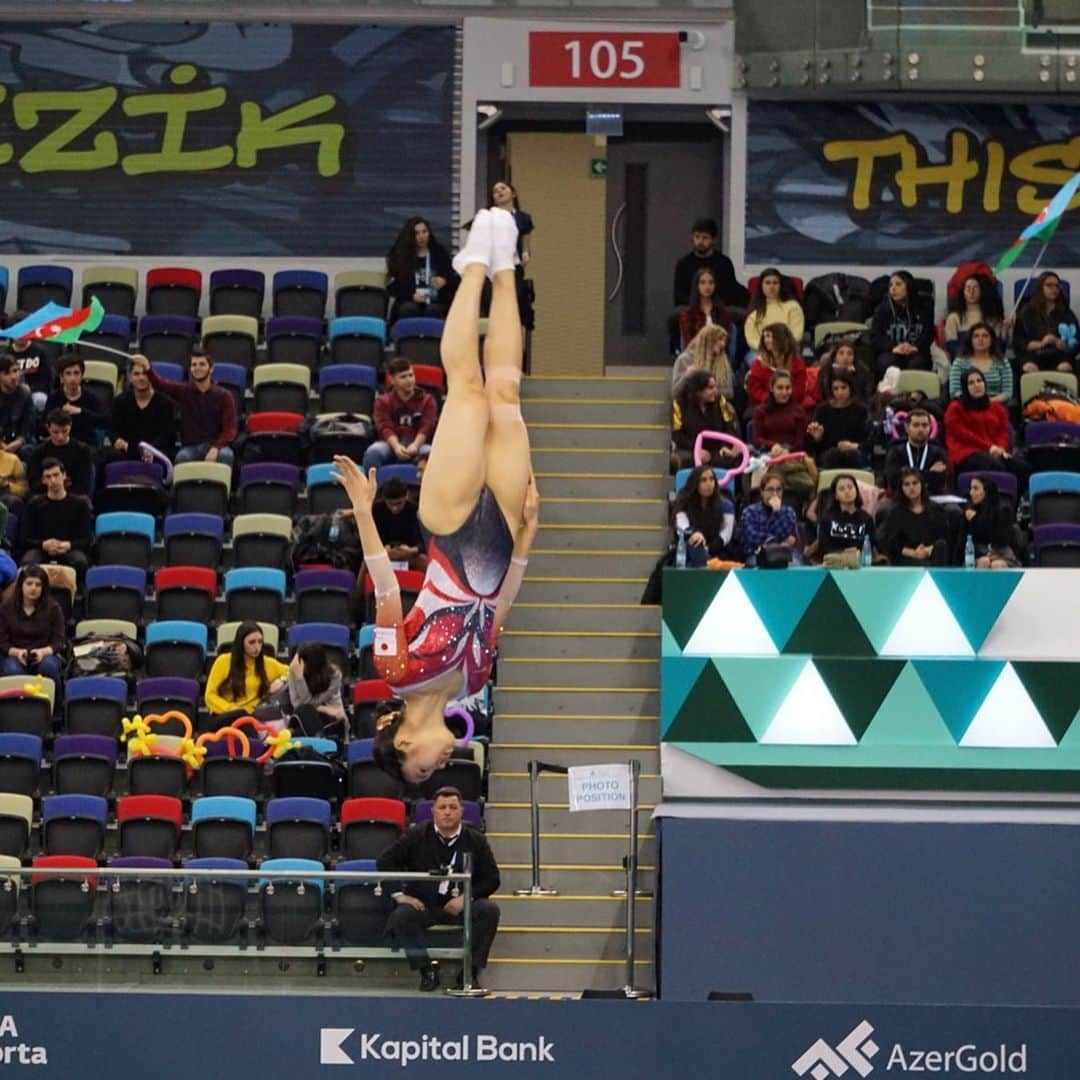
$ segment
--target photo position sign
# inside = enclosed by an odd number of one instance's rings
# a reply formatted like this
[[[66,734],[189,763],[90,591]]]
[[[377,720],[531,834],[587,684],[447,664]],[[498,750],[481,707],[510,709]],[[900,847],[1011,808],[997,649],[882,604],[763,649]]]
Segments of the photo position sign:
[[[569,808],[571,812],[594,810],[630,810],[632,803],[631,766],[624,764],[605,764],[603,765],[577,766],[568,768]]]

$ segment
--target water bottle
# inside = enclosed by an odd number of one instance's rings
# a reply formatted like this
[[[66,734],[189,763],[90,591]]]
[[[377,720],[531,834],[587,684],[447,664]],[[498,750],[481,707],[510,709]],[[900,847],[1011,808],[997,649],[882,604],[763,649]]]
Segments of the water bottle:
[[[976,562],[975,553],[975,549],[972,537],[969,533],[966,539],[964,551],[964,568],[971,569],[975,568]]]
[[[861,549],[860,562],[861,568],[868,568],[872,566],[872,547],[869,532],[864,535]]]
[[[334,511],[329,529],[328,538],[331,543],[335,542],[339,539],[340,531],[340,511]]]
[[[681,569],[687,567],[687,544],[685,531],[680,530],[677,535],[677,541],[675,561],[675,566]]]

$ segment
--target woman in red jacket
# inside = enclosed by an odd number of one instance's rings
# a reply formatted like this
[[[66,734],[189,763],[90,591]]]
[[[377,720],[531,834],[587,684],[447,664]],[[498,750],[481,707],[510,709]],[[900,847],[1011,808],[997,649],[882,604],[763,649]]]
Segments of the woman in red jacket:
[[[808,418],[806,412],[794,397],[792,376],[786,371],[774,371],[771,376],[767,400],[753,411],[753,444],[760,451],[766,451],[772,456],[803,450],[808,424]]]
[[[716,289],[716,279],[712,269],[702,267],[696,272],[692,281],[688,304],[679,310],[679,323],[682,345],[684,349],[705,326],[714,325],[723,326],[730,335],[732,324],[731,313],[715,295]]]
[[[1006,410],[1001,404],[991,400],[987,393],[985,379],[978,369],[973,368],[964,373],[961,396],[950,403],[945,414],[945,441],[949,463],[957,474],[976,471],[1010,471],[1021,475],[1024,470],[1010,452],[1010,429]]]
[[[793,399],[802,405],[806,392],[806,365],[798,354],[793,336],[785,324],[772,324],[763,329],[761,347],[748,373],[746,384],[747,394],[752,406],[760,406],[768,399],[772,375],[780,370],[790,375],[793,388]]]

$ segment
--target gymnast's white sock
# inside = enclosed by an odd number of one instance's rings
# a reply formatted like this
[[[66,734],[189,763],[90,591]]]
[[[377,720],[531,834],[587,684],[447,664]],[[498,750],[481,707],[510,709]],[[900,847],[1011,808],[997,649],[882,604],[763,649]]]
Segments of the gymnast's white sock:
[[[502,270],[513,270],[519,261],[517,251],[518,229],[513,214],[506,210],[495,208],[490,211],[492,226],[492,245],[490,261],[489,277]]]
[[[454,269],[460,276],[468,265],[478,263],[490,268],[492,251],[492,212],[482,208],[475,216],[465,244],[452,261]]]

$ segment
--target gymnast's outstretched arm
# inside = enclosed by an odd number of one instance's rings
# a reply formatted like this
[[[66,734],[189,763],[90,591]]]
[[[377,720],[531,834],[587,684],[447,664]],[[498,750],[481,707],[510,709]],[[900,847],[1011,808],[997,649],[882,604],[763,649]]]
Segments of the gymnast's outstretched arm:
[[[376,626],[394,626],[402,620],[402,609],[399,586],[373,518],[372,508],[377,487],[375,468],[371,469],[367,477],[350,457],[335,455],[333,476],[345,489],[351,500],[367,571],[373,582],[376,600]]]

